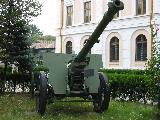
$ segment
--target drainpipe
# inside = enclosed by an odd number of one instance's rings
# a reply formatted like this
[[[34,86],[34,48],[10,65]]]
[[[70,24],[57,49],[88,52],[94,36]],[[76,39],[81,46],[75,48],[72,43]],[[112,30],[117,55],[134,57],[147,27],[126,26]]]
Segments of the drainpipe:
[[[61,0],[61,21],[60,25],[61,23],[60,28],[60,53],[62,53],[62,36],[63,38],[62,31],[63,26],[64,12],[64,0]]]
[[[150,29],[151,37],[150,35],[151,39],[151,59],[153,54],[153,52],[152,54],[153,46],[153,26],[152,22],[153,18],[153,0],[151,0],[150,11]]]

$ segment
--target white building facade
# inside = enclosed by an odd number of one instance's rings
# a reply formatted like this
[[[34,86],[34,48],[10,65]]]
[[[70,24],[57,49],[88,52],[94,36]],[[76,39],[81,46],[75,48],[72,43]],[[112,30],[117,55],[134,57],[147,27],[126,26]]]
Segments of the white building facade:
[[[104,68],[131,69],[143,69],[147,60],[151,57],[151,37],[150,20],[150,16],[152,9],[152,0],[121,0],[124,4],[124,10],[119,12],[115,17],[112,22],[108,25],[102,34],[99,39],[100,41],[99,43],[95,44],[91,51],[91,54],[102,54],[103,64]],[[104,14],[108,8],[108,3],[112,0],[57,0],[58,3],[57,8],[59,11],[57,15],[58,19],[57,20],[57,24],[56,47],[56,53],[69,53],[67,54],[73,53],[77,54],[81,49],[100,21]],[[153,17],[152,22],[154,30],[155,35],[155,39],[160,40],[160,30],[158,31],[160,23],[160,0],[153,0]]]

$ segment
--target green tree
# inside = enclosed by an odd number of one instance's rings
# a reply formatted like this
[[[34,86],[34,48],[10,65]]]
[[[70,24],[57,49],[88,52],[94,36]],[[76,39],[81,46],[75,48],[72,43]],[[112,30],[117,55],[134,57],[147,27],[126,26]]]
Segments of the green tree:
[[[43,35],[43,33],[36,25],[32,24],[31,24],[29,25],[30,29],[30,36],[33,42],[35,42],[39,40],[40,40]]]
[[[31,42],[30,37],[30,33],[29,35],[30,30],[28,26],[30,21],[32,21],[32,17],[34,17],[38,16],[41,12],[41,6],[42,6],[38,1],[34,0],[1,0],[0,3],[0,59],[5,65],[4,72],[4,76],[5,76],[4,80],[6,80],[6,74],[7,66],[10,64],[14,64],[18,66],[20,70],[24,72],[28,71],[28,69],[30,69],[31,64],[29,55]]]
[[[51,35],[46,35],[42,37],[42,40],[51,41],[55,41],[56,39],[57,38]]]
[[[30,34],[31,40],[34,42],[32,43],[43,40],[46,41],[55,41],[56,39],[57,38],[51,35],[43,35],[43,32],[38,28],[39,27],[34,24],[30,24],[29,26],[30,30]]]
[[[44,38],[44,40],[51,41],[55,41],[56,39],[57,38],[51,35],[45,35]]]
[[[160,110],[160,40],[155,39],[155,38],[157,34],[158,30],[157,28],[156,32],[155,34],[152,30],[152,44],[151,59],[148,61],[146,69],[148,75],[150,75],[150,79],[152,80],[153,84],[153,88],[152,88],[154,92],[154,100],[157,101],[158,101],[158,107]],[[153,27],[152,25],[151,27]]]

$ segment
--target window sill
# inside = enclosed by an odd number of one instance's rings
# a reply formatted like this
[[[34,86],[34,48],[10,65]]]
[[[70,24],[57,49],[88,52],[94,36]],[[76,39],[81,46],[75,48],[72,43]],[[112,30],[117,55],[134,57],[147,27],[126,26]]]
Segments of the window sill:
[[[67,28],[73,27],[73,25],[66,25],[66,29]]]
[[[149,16],[149,14],[144,14],[140,15],[134,15],[133,18],[139,18]]]
[[[119,66],[119,61],[115,62],[109,62],[109,66],[113,66],[111,67],[115,66]]]
[[[148,15],[146,14],[136,14],[133,16],[142,17]]]
[[[146,60],[144,61],[135,61],[135,63],[143,63],[148,61]]]
[[[116,20],[121,18],[119,17],[115,17],[117,18],[113,18],[113,20]]]
[[[115,21],[127,19],[135,19],[133,18],[137,19],[135,18],[141,18],[151,16],[148,14],[144,14],[142,15],[132,15],[124,16],[120,16],[117,18],[115,19],[114,17],[113,21]]]
[[[81,24],[87,25],[91,24],[91,20],[90,22],[84,22]]]
[[[135,61],[135,66],[145,66],[145,65],[147,61]]]

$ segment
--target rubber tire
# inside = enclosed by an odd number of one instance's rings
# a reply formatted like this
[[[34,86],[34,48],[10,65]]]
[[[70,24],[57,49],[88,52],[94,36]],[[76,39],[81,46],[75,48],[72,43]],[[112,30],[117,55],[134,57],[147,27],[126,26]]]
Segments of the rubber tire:
[[[37,87],[37,88],[39,92],[39,93],[36,97],[36,111],[41,115],[43,115],[45,113],[47,101],[47,80],[46,76],[44,72],[41,72],[39,76],[39,81]]]
[[[100,71],[99,76],[100,84],[99,91],[97,96],[94,100],[93,103],[94,107],[94,111],[98,113],[101,113],[108,110],[110,99],[110,91],[107,77],[102,73]],[[103,96],[103,101],[102,98],[102,94]]]

